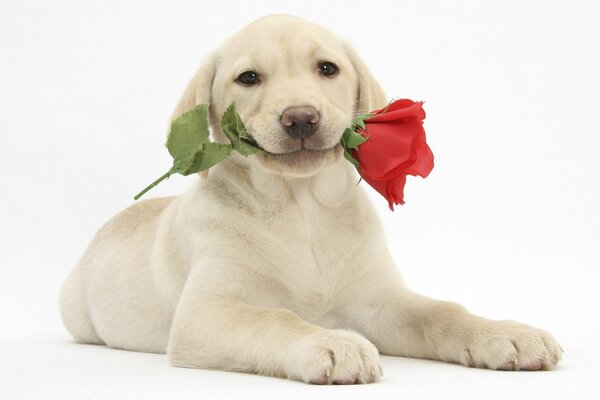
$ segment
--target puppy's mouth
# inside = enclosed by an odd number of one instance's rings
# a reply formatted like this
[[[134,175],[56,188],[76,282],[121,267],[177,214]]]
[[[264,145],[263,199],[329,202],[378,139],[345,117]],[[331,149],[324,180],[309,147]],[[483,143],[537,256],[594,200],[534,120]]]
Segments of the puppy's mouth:
[[[279,156],[307,154],[316,154],[329,152],[340,146],[339,140],[332,144],[330,139],[326,139],[318,131],[315,135],[308,138],[300,138],[293,140],[286,140],[287,143],[283,143],[279,146],[280,148],[274,151],[263,148],[264,151],[270,155]]]
[[[313,148],[305,147],[303,143],[300,147],[287,151],[280,152],[276,152],[264,151],[269,154],[277,156],[291,155],[295,154],[304,153],[317,153],[330,151],[334,149],[339,145],[337,144],[331,147],[323,148]]]
[[[268,152],[264,154],[265,160],[269,160],[280,166],[284,166],[293,170],[299,175],[309,174],[315,172],[315,168],[319,168],[332,162],[338,159],[342,155],[341,145],[337,144],[332,147],[317,149],[302,147],[285,152],[274,153]]]
[[[261,163],[269,169],[284,175],[307,176],[315,173],[322,168],[338,160],[343,154],[342,147],[339,139],[332,143],[333,137],[327,135],[323,132],[316,132],[308,137],[298,138],[287,137],[282,134],[285,132],[277,132],[279,139],[279,143],[274,142],[262,144],[259,140],[254,139],[263,151],[259,156]],[[254,137],[249,131],[249,137]]]

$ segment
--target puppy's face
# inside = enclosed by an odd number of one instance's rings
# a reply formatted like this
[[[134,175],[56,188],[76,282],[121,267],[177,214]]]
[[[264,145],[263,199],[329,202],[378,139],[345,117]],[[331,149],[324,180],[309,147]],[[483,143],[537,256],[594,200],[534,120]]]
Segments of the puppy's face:
[[[280,15],[263,18],[249,25],[225,42],[215,53],[211,62],[205,64],[203,77],[201,70],[195,79],[206,80],[210,76],[209,69],[213,68],[210,90],[211,116],[213,121],[218,121],[228,105],[234,101],[249,133],[266,152],[256,157],[250,157],[247,162],[256,162],[266,169],[283,175],[300,176],[312,175],[341,158],[342,150],[339,143],[344,129],[349,126],[355,113],[361,112],[359,104],[385,102],[385,97],[368,72],[361,70],[362,63],[342,40],[323,28],[294,17]],[[366,81],[371,90],[361,90],[360,81]],[[222,132],[213,124],[216,136],[222,138]],[[194,90],[206,90],[202,84],[196,84]],[[195,103],[201,103],[197,94]]]

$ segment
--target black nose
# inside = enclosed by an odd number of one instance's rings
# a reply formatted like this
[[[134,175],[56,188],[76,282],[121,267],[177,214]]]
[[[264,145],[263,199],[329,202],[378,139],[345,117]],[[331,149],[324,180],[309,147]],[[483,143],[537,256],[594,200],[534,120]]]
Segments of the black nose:
[[[298,107],[291,107],[284,110],[281,116],[281,122],[288,134],[293,137],[299,139],[304,139],[309,137],[315,133],[317,129],[319,121],[319,113],[314,107],[308,106],[302,106]]]

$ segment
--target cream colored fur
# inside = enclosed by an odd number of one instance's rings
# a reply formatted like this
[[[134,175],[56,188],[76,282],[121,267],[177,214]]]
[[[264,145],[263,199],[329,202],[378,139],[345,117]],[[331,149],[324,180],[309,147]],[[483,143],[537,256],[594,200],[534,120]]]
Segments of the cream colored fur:
[[[343,130],[355,114],[383,106],[388,101],[362,61],[344,41],[322,28],[290,16],[272,16],[257,20],[232,37],[208,57],[187,88],[175,112],[174,118],[199,103],[210,103],[215,139],[225,141],[224,135],[214,123],[233,100],[254,138],[269,152],[282,154],[244,158],[239,155],[213,168],[206,179],[200,178],[182,196],[141,201],[121,212],[102,227],[61,289],[61,312],[66,327],[77,341],[137,351],[167,353],[172,365],[252,372],[318,383],[374,382],[382,376],[377,353],[433,359],[486,368],[520,370],[550,368],[559,360],[562,350],[549,333],[517,322],[487,320],[471,314],[458,304],[434,300],[411,292],[405,286],[386,248],[383,232],[352,166],[342,158],[338,143]],[[304,145],[312,150],[296,151],[299,142],[283,132],[278,118],[287,106],[313,105],[322,116],[319,131]],[[245,70],[257,70],[262,82],[249,88],[234,81]],[[318,62],[331,61],[339,66],[339,74],[330,78],[319,75]]]

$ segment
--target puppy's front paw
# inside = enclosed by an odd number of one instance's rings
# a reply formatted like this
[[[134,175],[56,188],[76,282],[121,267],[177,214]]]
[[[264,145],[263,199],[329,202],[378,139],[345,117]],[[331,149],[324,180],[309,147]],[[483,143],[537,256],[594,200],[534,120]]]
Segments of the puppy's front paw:
[[[320,384],[340,384],[371,383],[379,380],[382,374],[382,370],[379,364],[379,356],[378,351],[373,344],[355,332],[342,330],[322,330],[304,337],[291,349],[287,364],[288,377],[309,383]]]
[[[529,370],[552,369],[560,359],[563,351],[552,335],[545,331],[521,323],[510,321],[491,321],[477,325],[473,330],[467,347],[463,352],[460,360],[464,365],[501,370]]]

